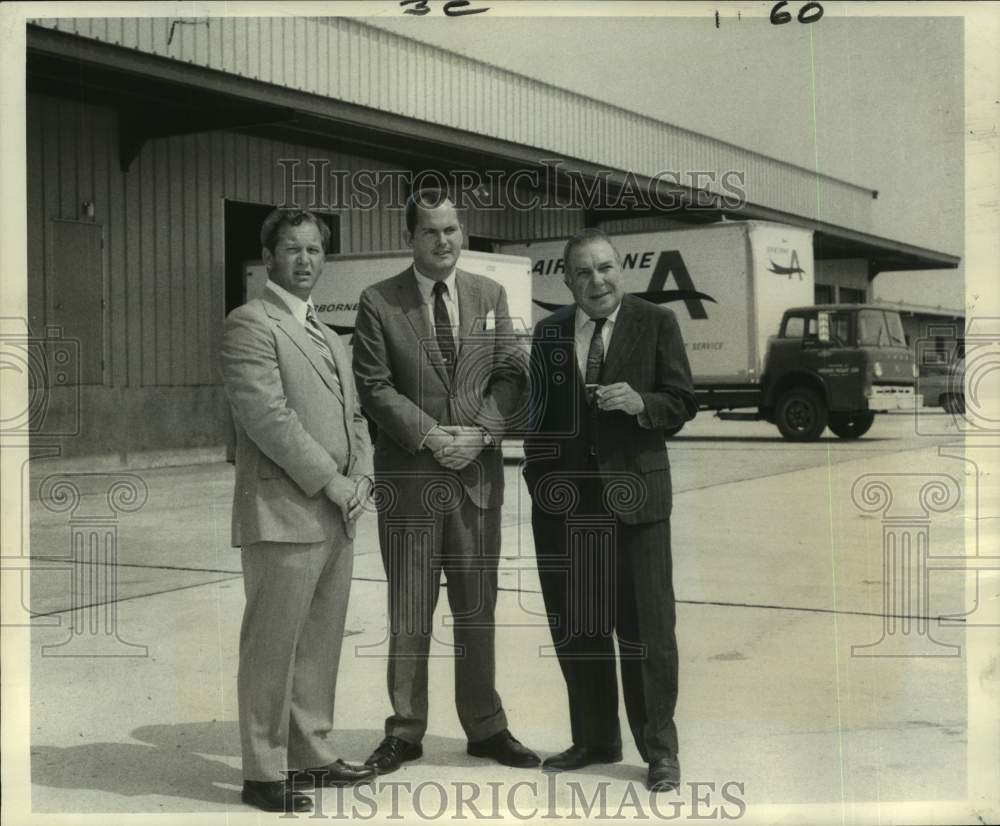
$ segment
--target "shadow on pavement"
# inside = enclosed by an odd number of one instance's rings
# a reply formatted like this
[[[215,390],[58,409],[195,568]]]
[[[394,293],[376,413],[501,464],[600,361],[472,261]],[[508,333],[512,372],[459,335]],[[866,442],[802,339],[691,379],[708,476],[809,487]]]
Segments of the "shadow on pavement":
[[[150,746],[131,743],[93,743],[85,745],[64,747],[39,746],[31,749],[31,780],[36,786],[66,789],[82,789],[110,793],[126,797],[161,795],[225,805],[238,800],[232,789],[222,787],[218,784],[242,785],[241,771],[222,762],[191,753],[178,742],[175,748]],[[236,729],[236,724],[220,723],[219,727]]]

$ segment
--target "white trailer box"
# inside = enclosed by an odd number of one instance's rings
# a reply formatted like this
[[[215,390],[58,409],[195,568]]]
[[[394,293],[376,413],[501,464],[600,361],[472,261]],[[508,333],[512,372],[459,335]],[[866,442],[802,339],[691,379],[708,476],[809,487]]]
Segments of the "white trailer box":
[[[784,309],[814,303],[814,275],[811,231],[767,222],[722,222],[704,227],[618,235],[612,239],[620,254],[626,290],[671,308],[679,320],[696,384],[750,384],[760,379],[769,336],[776,335]],[[502,245],[503,253],[530,257],[535,322],[572,299],[564,279],[563,239]]]
[[[349,346],[361,293],[367,287],[404,270],[412,261],[412,251],[403,250],[377,253],[329,255],[324,272],[315,286],[312,297],[320,320],[345,337],[344,343]],[[459,258],[459,268],[491,278],[505,287],[515,331],[526,335],[530,332],[532,316],[530,260],[526,257],[464,250]],[[245,263],[247,301],[259,295],[267,278],[263,263],[259,260]]]

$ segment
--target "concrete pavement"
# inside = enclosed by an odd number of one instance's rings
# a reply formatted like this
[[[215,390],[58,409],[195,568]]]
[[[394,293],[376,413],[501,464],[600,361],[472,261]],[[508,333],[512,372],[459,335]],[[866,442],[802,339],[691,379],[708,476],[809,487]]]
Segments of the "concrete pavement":
[[[955,437],[916,437],[910,420],[881,418],[867,439],[790,445],[765,424],[717,422],[703,415],[669,444],[676,491],[673,530],[681,677],[678,717],[684,784],[679,795],[658,798],[683,818],[705,813],[756,820],[769,804],[849,804],[866,801],[965,800],[967,739],[965,632],[961,624],[931,630],[946,656],[856,657],[851,650],[883,636],[883,514],[859,510],[851,489],[865,473],[888,477],[896,488],[919,475],[947,476],[964,490],[962,462],[938,456],[937,446]],[[69,570],[58,570],[78,514],[105,510],[113,473],[72,478],[83,494],[75,512],[55,512],[52,496],[32,501],[31,555],[47,567],[31,575],[32,610],[62,620],[59,627],[36,627],[31,634],[31,798],[34,811],[54,813],[252,813],[239,802],[240,768],[235,689],[237,637],[243,599],[238,550],[227,547],[232,467],[221,464],[133,472],[149,492],[145,506],[117,517],[118,560],[114,608],[74,609]],[[624,763],[552,777],[469,758],[453,706],[453,674],[442,598],[431,665],[431,720],[423,759],[380,781],[369,795],[339,801],[343,814],[380,822],[397,810],[415,821],[487,812],[584,817],[586,800],[610,817],[636,818],[636,805],[654,818],[635,746],[626,738]],[[526,497],[514,465],[509,465],[498,623],[498,684],[515,736],[546,756],[569,745],[564,686],[543,624]],[[337,742],[344,759],[362,760],[377,743],[389,708],[385,692],[385,582],[371,515],[361,523],[338,694]],[[963,613],[968,600],[966,575],[954,571],[931,576],[929,614]],[[116,626],[124,656],[68,656],[67,640],[75,617],[78,641],[103,632],[88,625],[93,617]],[[962,500],[928,523],[933,552],[958,554],[966,539]],[[56,468],[36,462],[31,481],[35,495]],[[92,603],[100,587],[77,580],[77,605]],[[337,800],[323,800],[326,816],[337,817]]]

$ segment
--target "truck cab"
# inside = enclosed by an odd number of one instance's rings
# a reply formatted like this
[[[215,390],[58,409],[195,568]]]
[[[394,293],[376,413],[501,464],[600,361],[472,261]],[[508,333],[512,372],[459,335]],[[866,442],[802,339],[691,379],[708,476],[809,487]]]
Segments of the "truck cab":
[[[769,340],[761,386],[760,415],[776,425],[786,438],[801,442],[816,439],[827,426],[840,438],[858,438],[871,427],[876,413],[914,408],[916,371],[898,312],[868,305],[847,304],[827,304],[790,308],[783,315],[778,333]]]

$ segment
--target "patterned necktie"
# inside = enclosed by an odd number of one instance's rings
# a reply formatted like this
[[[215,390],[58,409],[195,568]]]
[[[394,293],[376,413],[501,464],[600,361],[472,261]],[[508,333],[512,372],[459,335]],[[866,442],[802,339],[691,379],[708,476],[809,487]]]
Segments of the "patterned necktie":
[[[453,378],[457,354],[455,342],[450,319],[443,297],[448,293],[448,287],[443,281],[439,281],[434,284],[433,290],[434,296],[434,308],[433,312],[434,318],[435,334],[448,375]]]
[[[313,344],[319,352],[333,377],[338,390],[340,389],[338,373],[332,352],[320,326],[313,307],[310,304],[307,308],[305,328]]]
[[[604,350],[602,334],[603,327],[607,320],[606,318],[593,319],[595,328],[591,338],[586,363],[586,373],[585,380],[586,384],[598,384],[604,359]]]

